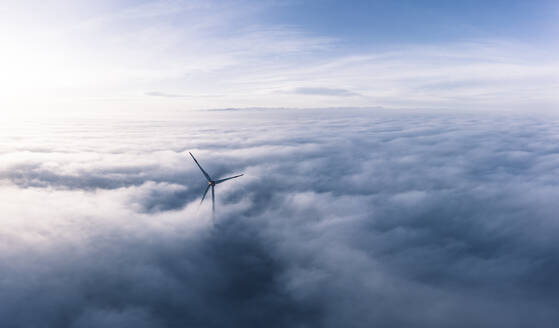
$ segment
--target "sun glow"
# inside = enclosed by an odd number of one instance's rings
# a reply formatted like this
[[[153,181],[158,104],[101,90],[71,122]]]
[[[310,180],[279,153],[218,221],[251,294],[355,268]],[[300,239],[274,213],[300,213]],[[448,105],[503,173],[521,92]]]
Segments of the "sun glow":
[[[38,33],[27,33],[22,32],[11,35],[2,35],[0,52],[3,54],[0,63],[0,87],[4,95],[1,101],[8,104],[8,112],[31,110],[35,105],[51,103],[61,92],[71,89],[80,84],[80,76],[83,72],[72,60],[72,49],[54,38]]]

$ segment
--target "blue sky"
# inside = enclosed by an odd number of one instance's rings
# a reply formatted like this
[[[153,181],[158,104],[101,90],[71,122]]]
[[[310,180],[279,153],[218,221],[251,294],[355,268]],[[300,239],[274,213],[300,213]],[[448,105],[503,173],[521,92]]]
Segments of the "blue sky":
[[[558,31],[556,22],[559,8],[556,1],[435,1],[431,0],[423,1],[339,1],[328,0],[324,1],[305,1],[295,2],[271,13],[271,17],[265,17],[266,21],[281,24],[291,24],[302,27],[312,33],[331,36],[342,39],[355,46],[391,45],[405,43],[444,42],[476,38],[500,38],[523,39],[530,41],[552,40]]]
[[[559,86],[559,61],[555,39],[559,28],[559,5],[553,1],[175,1],[102,1],[88,3],[65,1],[9,1],[0,12],[1,42],[4,57],[0,65],[3,72],[0,85],[7,96],[2,99],[3,105],[14,112],[61,111],[134,111],[170,109],[177,110],[224,107],[299,107],[370,106],[472,110],[554,111],[559,101],[555,91]]]

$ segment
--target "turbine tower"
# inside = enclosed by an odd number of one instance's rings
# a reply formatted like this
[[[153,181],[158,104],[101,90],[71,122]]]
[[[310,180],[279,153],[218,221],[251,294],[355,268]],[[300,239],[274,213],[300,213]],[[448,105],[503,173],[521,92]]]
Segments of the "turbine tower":
[[[215,212],[215,194],[214,189],[215,185],[219,184],[228,180],[236,178],[245,175],[243,174],[242,174],[222,179],[218,180],[213,180],[209,175],[201,166],[193,155],[189,152],[190,156],[192,157],[194,161],[201,171],[204,176],[207,180],[208,184],[203,194],[200,204],[203,202],[207,193],[211,186],[212,196],[212,213],[214,216]]]

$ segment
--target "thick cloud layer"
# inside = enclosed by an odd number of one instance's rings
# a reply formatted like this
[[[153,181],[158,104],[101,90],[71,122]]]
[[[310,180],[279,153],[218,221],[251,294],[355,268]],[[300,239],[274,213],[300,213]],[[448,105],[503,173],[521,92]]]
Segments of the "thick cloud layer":
[[[559,319],[559,289],[555,281],[559,273],[559,252],[555,244],[559,234],[559,120],[483,114],[413,114],[347,109],[329,110],[286,110],[220,111],[196,114],[165,120],[141,119],[129,120],[107,119],[25,122],[2,132],[0,147],[0,223],[0,317],[3,327],[422,327],[552,327]],[[209,202],[198,206],[205,182],[192,161],[186,155],[191,150],[207,170],[217,178],[243,172],[246,176],[216,186],[217,216],[212,222]]]

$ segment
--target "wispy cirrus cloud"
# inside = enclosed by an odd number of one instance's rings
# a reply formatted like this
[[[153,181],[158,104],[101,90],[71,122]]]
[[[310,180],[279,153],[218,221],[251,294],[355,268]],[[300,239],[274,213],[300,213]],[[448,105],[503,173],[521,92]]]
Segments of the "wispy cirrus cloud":
[[[272,101],[275,107],[367,106],[478,109],[554,110],[558,102],[555,90],[558,85],[559,60],[551,48],[535,47],[527,41],[493,38],[425,43],[406,43],[398,45],[375,47],[365,44],[350,47],[343,39],[306,30],[304,26],[267,22],[263,19],[281,5],[266,1],[256,6],[242,1],[234,4],[213,2],[198,3],[150,1],[142,4],[101,4],[80,20],[60,20],[38,33],[32,25],[16,39],[9,37],[13,45],[6,50],[2,78],[10,108],[39,106],[47,98],[55,102],[61,110],[68,107],[94,111],[133,110],[238,107],[265,107]],[[50,22],[56,19],[48,15],[40,21]],[[43,53],[40,59],[24,54]],[[147,102],[141,95],[153,95]],[[22,97],[30,93],[36,97]]]
[[[310,87],[301,87],[295,88],[292,92],[297,94],[308,95],[319,95],[348,97],[349,96],[359,96],[359,94],[346,89],[332,88]]]
[[[168,93],[156,91],[148,91],[150,92],[145,92],[145,95],[150,96],[158,97],[173,98],[179,98],[184,97],[187,95],[175,94]]]

